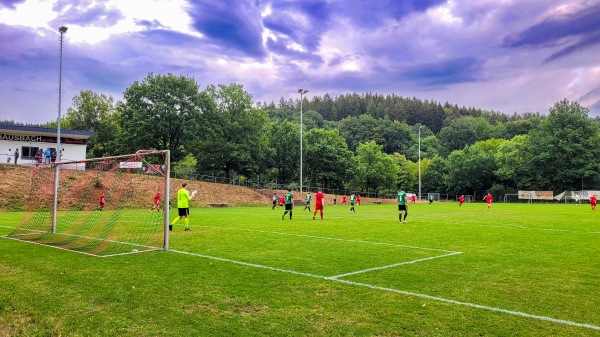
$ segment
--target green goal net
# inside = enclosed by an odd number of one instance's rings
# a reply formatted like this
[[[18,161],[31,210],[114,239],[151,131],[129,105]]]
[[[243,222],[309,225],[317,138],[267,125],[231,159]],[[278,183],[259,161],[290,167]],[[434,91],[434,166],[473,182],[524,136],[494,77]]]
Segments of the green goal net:
[[[33,165],[31,169],[31,184],[25,211],[19,224],[7,237],[97,256],[108,256],[162,249],[168,249],[168,229],[169,151],[148,151],[126,155],[47,164]]]

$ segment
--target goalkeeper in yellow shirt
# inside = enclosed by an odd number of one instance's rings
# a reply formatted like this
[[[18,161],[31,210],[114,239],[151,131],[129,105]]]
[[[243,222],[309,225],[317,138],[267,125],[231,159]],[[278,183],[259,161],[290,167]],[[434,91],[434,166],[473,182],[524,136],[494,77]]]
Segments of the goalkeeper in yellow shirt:
[[[169,225],[169,230],[171,231],[174,224],[176,224],[181,218],[185,218],[185,231],[191,230],[189,227],[189,202],[195,195],[197,191],[195,190],[191,193],[186,189],[187,183],[182,183],[182,188],[178,190],[177,205],[178,203],[178,214],[179,216],[172,221],[171,225]]]

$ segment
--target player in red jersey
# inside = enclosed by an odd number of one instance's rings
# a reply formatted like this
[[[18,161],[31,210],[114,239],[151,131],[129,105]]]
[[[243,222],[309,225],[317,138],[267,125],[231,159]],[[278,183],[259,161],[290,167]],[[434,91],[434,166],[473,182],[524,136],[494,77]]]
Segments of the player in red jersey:
[[[461,195],[459,198],[459,207],[462,206],[463,202],[464,204],[464,199],[465,199],[464,195]]]
[[[487,205],[488,211],[490,209],[493,197],[489,192],[484,198],[485,201],[487,202],[488,206]]]
[[[359,207],[360,205],[360,195],[359,193],[356,197],[356,202]]]
[[[160,212],[160,201],[161,197],[160,192],[157,192],[157,193],[154,198],[154,204],[152,208],[150,209],[151,213],[154,209],[157,209],[157,212]]]
[[[279,205],[281,206],[285,205],[286,198],[286,194],[284,193],[283,193],[281,198],[280,201]]]
[[[102,211],[105,205],[105,198],[104,193],[101,193],[101,195],[99,201],[99,210]]]
[[[414,195],[411,195],[411,204],[416,204],[416,195],[412,194]]]
[[[323,210],[324,198],[324,194],[323,194],[320,189],[316,194],[315,199],[316,197],[316,200],[315,209],[313,215],[313,220],[315,220],[315,217],[317,213],[317,211],[320,211],[321,220],[323,220]]]
[[[596,196],[592,194],[589,199],[590,201],[590,203],[592,210],[595,210],[597,201],[597,197]]]
[[[346,205],[347,196],[346,198],[345,194],[342,198],[342,205]]]

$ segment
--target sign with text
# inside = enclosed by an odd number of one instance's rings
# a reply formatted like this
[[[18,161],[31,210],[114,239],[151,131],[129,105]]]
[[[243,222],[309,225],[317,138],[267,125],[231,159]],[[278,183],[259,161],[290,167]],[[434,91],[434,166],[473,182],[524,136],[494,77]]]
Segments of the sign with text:
[[[33,136],[29,135],[16,135],[0,133],[0,140],[17,141],[32,142],[57,143],[57,137],[53,137],[34,135]],[[77,139],[65,138],[61,137],[61,144],[81,144],[83,145],[87,143],[87,139]]]
[[[535,200],[553,200],[553,191],[523,191],[519,190],[518,193],[518,199]]]
[[[119,168],[127,169],[142,168],[142,162],[120,162],[119,164]]]
[[[580,191],[574,191],[573,190],[572,195],[574,199],[589,200],[589,197],[592,195],[596,195],[594,196],[599,197],[600,195],[600,191],[592,190],[584,190]]]

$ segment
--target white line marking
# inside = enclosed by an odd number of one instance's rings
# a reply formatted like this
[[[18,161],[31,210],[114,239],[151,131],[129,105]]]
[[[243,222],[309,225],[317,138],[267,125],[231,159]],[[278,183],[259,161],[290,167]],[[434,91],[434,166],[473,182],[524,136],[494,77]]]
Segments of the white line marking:
[[[379,270],[391,268],[403,265],[406,265],[420,262],[427,261],[439,258],[447,257],[463,253],[461,252],[455,252],[449,254],[441,255],[414,260],[402,262],[394,264],[383,266],[366,269],[352,272],[328,277],[330,279],[336,279],[348,276]]]
[[[596,330],[600,331],[600,326],[584,323],[579,323],[571,321],[521,312],[467,302],[460,301],[422,294],[368,284],[350,281],[302,272],[277,268],[256,264],[216,257],[200,254],[176,250],[168,250],[171,252],[205,258],[225,262],[246,266],[293,274],[332,281],[350,285],[364,287],[376,290],[391,292],[409,296],[411,296],[458,305],[497,312],[539,320],[560,324],[579,327]]]
[[[82,252],[75,249],[64,248],[50,244],[41,242],[33,242],[35,241],[21,239],[7,235],[1,237],[18,241],[40,245],[59,249],[83,254],[96,257],[108,257],[127,254],[160,250],[163,248],[158,247],[120,241],[112,240],[105,240],[97,238],[79,235],[74,234],[62,233],[55,233],[54,235],[58,236],[59,235],[76,237],[94,240],[95,241],[108,242],[139,247],[148,248],[145,250],[136,252],[132,252],[120,253],[108,255],[100,255]],[[42,231],[29,229],[20,229],[23,230],[27,230],[32,232],[41,233],[50,233]],[[21,235],[27,235],[25,234],[18,234]]]
[[[510,310],[467,302],[458,301],[444,298],[400,290],[391,288],[381,287],[369,284],[361,283],[351,281],[335,279],[334,281],[347,284],[370,288],[373,289],[397,293],[437,301],[470,307],[519,316],[527,318],[551,322],[561,324],[579,327],[591,329],[600,331],[600,326],[598,326],[586,323],[579,323],[567,320],[552,318],[552,317],[530,314],[518,311]]]
[[[193,227],[208,228],[221,229],[253,232],[292,236],[310,238],[338,241],[347,242],[368,244],[389,246],[394,247],[399,247],[415,249],[432,251],[436,251],[448,253],[460,253],[462,252],[440,249],[414,246],[379,242],[339,238],[318,236],[312,235],[270,231],[241,228],[224,227],[212,226],[207,226],[193,225]]]
[[[61,250],[78,253],[90,256],[94,256],[98,257],[99,256],[95,255],[88,253],[75,250],[71,249],[68,249],[56,246],[52,246],[47,244],[31,241],[23,240],[17,238],[13,238],[8,236],[3,236],[1,237],[17,241],[22,242],[39,245],[47,247],[55,248]]]

